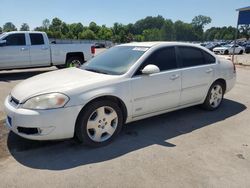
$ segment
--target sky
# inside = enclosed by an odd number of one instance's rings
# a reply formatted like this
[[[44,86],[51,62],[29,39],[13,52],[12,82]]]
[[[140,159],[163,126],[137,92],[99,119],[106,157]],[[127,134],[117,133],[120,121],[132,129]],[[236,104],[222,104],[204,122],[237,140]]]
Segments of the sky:
[[[165,18],[175,21],[180,20],[190,23],[194,17],[201,14],[212,18],[212,22],[205,28],[228,26],[236,26],[237,20],[237,13],[235,9],[250,6],[250,0],[1,0],[0,5],[0,26],[2,27],[5,22],[13,22],[19,29],[22,23],[28,23],[31,29],[42,25],[42,21],[46,18],[52,20],[55,16],[68,23],[80,22],[86,26],[92,21],[93,21],[100,25],[112,26],[116,22],[124,24],[133,23],[147,16],[154,16],[161,15]]]

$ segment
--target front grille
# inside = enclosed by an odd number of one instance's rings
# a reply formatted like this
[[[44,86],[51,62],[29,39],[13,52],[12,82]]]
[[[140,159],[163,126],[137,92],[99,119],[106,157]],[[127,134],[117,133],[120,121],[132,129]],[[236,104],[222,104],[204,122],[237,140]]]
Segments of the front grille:
[[[19,100],[18,100],[12,96],[10,96],[9,102],[15,107],[19,105]]]

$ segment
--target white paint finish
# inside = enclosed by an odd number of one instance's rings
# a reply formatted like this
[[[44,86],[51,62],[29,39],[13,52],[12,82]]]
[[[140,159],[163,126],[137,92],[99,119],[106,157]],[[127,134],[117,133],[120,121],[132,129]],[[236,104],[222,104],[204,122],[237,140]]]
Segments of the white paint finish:
[[[29,98],[37,95],[55,92],[65,93],[71,99],[64,108],[52,110],[39,111],[39,115],[34,114],[34,116],[28,112],[20,108],[16,109],[11,108],[7,100],[5,105],[7,109],[7,113],[17,118],[24,116],[27,122],[27,126],[31,126],[30,122],[35,118],[37,122],[43,123],[46,118],[46,125],[51,123],[56,127],[61,127],[53,129],[53,135],[47,134],[38,138],[43,140],[71,138],[74,133],[73,128],[75,124],[76,118],[81,109],[90,101],[99,97],[106,96],[113,96],[118,98],[126,105],[128,116],[125,122],[130,122],[190,106],[203,103],[208,89],[214,81],[220,78],[225,79],[227,84],[227,92],[234,86],[236,74],[234,72],[232,62],[224,59],[220,59],[207,50],[205,50],[216,58],[216,64],[193,67],[166,71],[149,75],[133,76],[134,73],[141,64],[151,53],[160,48],[179,44],[181,43],[155,43],[130,69],[126,74],[117,76],[101,74],[73,68],[56,71],[39,75],[24,81],[16,86],[11,93],[14,97],[23,102]],[[26,138],[35,139],[38,137],[25,135]],[[148,46],[148,44],[140,43],[140,46]],[[58,117],[62,118],[59,120],[54,120]],[[186,46],[192,46],[190,43]],[[32,110],[36,113],[38,111]]]
[[[175,107],[179,105],[181,85],[181,73],[178,69],[174,71],[167,71],[155,74],[149,75],[136,76],[131,79],[131,83],[133,106],[133,115],[134,117],[166,109]]]
[[[210,86],[213,80],[214,76],[214,70],[217,66],[213,64],[211,65],[199,66],[182,69],[182,88],[181,96],[180,105],[185,105],[187,104],[201,101],[207,93],[208,89]]]
[[[78,52],[83,53],[85,62],[92,58],[93,54],[91,54],[91,48],[92,44],[50,44],[47,36],[45,32],[19,31],[12,32],[8,32],[1,36],[0,40],[5,38],[7,36],[12,34],[21,33],[25,34],[26,46],[0,46],[0,70],[3,69],[19,68],[28,67],[35,67],[55,65],[61,65],[66,63],[66,57],[68,53],[74,53]],[[31,45],[29,34],[34,33],[42,34],[44,38],[45,44],[43,45]]]

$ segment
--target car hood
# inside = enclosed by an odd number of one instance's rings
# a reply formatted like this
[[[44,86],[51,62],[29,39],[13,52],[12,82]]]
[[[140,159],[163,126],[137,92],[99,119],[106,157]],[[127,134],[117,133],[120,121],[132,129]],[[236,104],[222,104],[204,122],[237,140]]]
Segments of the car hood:
[[[11,95],[22,103],[29,98],[38,95],[55,92],[59,92],[67,94],[72,90],[81,87],[85,87],[99,83],[99,84],[103,83],[107,83],[108,80],[112,80],[116,78],[116,76],[101,74],[75,68],[69,68],[67,69],[59,70],[46,73],[35,76],[24,81],[20,83],[11,91]]]

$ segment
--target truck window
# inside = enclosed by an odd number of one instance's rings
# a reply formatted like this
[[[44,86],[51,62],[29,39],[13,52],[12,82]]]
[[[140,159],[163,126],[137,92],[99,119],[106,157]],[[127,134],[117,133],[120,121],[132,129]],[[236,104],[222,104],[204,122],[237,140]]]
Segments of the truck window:
[[[11,34],[5,37],[3,40],[6,40],[6,45],[9,46],[24,46],[26,45],[25,38],[25,34],[24,34],[18,33],[20,34]]]
[[[43,35],[38,33],[33,33],[29,34],[30,36],[31,41],[31,45],[43,45],[44,43]]]

